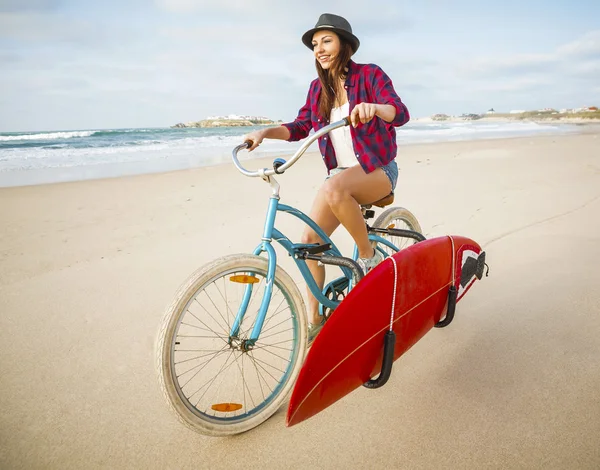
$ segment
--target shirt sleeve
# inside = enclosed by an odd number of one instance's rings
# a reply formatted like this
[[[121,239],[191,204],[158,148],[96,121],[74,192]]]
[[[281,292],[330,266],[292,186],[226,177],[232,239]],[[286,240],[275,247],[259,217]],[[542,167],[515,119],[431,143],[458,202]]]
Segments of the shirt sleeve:
[[[394,106],[396,110],[396,114],[394,120],[390,123],[397,127],[404,125],[410,120],[409,112],[406,106],[401,100],[394,89],[391,79],[387,75],[380,67],[374,65],[372,81],[373,90],[379,104],[389,104]]]
[[[304,106],[299,110],[298,115],[293,122],[281,124],[289,130],[290,134],[288,141],[298,141],[306,138],[309,134],[312,126],[311,98],[314,82],[310,88]]]

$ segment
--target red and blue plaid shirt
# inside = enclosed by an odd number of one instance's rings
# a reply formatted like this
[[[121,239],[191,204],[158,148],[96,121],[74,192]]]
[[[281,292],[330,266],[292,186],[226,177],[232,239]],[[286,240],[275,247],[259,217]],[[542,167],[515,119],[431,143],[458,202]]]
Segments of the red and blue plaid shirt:
[[[396,93],[391,80],[379,66],[372,64],[357,64],[350,60],[348,75],[345,82],[350,112],[360,102],[393,105],[397,111],[393,122],[388,123],[376,116],[369,123],[363,124],[359,123],[357,128],[351,127],[352,142],[355,154],[360,164],[367,174],[379,167],[384,166],[391,162],[397,155],[397,147],[395,127],[401,126],[408,122],[410,118],[408,110]],[[321,90],[321,81],[317,78],[311,83],[306,102],[293,122],[283,124],[290,132],[289,141],[296,141],[306,138],[312,128],[316,131],[329,124],[329,117],[324,118],[319,115],[319,98]],[[326,134],[319,138],[319,148],[328,172],[338,166],[333,146]]]

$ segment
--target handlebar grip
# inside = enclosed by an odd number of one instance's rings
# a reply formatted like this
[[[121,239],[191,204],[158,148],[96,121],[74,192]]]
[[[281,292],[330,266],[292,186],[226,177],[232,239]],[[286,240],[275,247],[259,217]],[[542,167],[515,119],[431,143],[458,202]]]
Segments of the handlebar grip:
[[[343,119],[345,122],[345,126],[347,126],[351,125],[351,122],[349,116],[345,117]]]
[[[279,168],[286,163],[286,160],[282,158],[276,158],[273,163],[273,167],[275,171],[275,173],[279,174],[283,174],[283,171],[279,171]]]
[[[255,143],[251,140],[249,139],[244,142],[247,146],[247,148],[251,148],[254,144]]]

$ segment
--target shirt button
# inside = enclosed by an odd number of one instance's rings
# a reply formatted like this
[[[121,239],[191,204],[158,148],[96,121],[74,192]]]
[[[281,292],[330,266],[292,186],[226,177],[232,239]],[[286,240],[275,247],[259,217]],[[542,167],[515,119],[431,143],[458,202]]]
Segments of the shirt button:
[[[324,140],[327,140],[327,137],[324,137]]]

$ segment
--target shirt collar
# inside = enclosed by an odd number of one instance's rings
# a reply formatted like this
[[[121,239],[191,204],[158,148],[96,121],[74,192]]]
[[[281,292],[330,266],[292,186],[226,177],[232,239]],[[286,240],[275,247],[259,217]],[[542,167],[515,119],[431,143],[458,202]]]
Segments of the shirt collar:
[[[348,69],[349,69],[347,77],[345,83],[346,86],[352,86],[356,83],[357,71],[357,64],[351,60],[350,60],[348,64]]]

